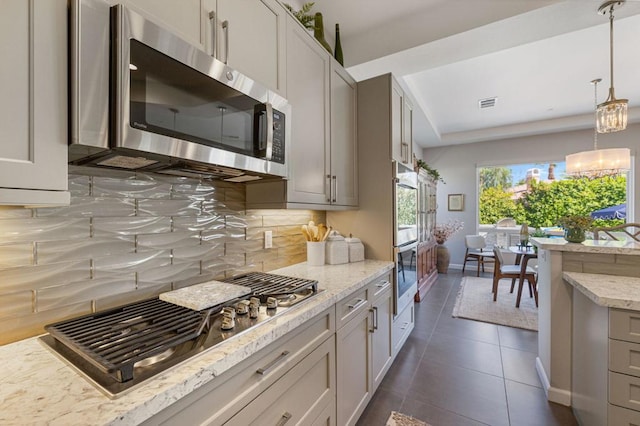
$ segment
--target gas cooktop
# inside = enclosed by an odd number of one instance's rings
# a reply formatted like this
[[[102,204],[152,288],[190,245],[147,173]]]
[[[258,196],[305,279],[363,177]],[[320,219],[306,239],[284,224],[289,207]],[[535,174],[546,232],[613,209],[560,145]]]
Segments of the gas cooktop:
[[[224,281],[251,288],[251,293],[202,311],[196,311],[154,298],[113,309],[52,324],[45,327],[49,334],[40,338],[44,344],[94,384],[109,397],[114,398],[159,373],[173,367],[194,356],[281,314],[318,293],[317,281],[256,272],[250,272]]]

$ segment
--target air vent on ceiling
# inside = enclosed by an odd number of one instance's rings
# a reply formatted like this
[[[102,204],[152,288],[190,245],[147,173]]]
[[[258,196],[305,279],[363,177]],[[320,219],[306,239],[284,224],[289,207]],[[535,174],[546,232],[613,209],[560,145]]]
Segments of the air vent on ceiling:
[[[487,98],[479,100],[478,103],[480,109],[483,109],[495,107],[497,101],[497,97],[490,97],[492,98]]]

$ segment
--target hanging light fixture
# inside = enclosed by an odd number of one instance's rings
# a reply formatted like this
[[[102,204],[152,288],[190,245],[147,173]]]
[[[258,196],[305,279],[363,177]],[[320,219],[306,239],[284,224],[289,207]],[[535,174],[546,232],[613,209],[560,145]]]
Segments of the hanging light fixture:
[[[607,100],[597,106],[597,112],[596,116],[597,130],[600,133],[608,133],[620,131],[625,129],[627,125],[627,119],[628,99],[615,99],[614,88],[613,55],[613,25],[614,15],[613,17],[614,6],[620,6],[624,4],[626,0],[608,0],[601,4],[598,10],[599,13],[603,15],[609,12],[610,30],[610,83],[609,94]]]
[[[594,126],[594,149],[573,154],[567,155],[565,160],[566,164],[566,174],[576,177],[582,177],[595,178],[610,175],[616,175],[627,171],[630,167],[630,149],[626,148],[598,149],[597,141],[598,135],[598,125]],[[598,123],[599,113],[597,101],[597,84],[603,80],[599,78],[591,81],[594,86],[594,100],[596,123]]]

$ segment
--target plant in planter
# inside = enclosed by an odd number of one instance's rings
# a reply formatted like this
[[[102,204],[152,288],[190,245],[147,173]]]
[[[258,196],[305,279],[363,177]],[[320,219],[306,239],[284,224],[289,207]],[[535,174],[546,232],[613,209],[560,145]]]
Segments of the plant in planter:
[[[564,237],[568,242],[581,243],[586,239],[585,232],[590,229],[593,223],[593,219],[589,216],[573,215],[569,215],[563,217],[558,220],[559,225],[563,227],[565,231]]]
[[[284,3],[285,8],[287,8],[300,22],[306,29],[310,30],[314,30],[314,26],[315,14],[310,13],[311,10],[315,3],[313,2],[307,2],[309,3],[304,3],[301,10],[295,11],[288,3]]]
[[[427,163],[420,159],[418,159],[416,163],[418,168],[421,168],[425,170],[434,180],[442,182],[443,184],[447,184],[446,183],[440,175],[438,171],[435,169],[429,166]]]

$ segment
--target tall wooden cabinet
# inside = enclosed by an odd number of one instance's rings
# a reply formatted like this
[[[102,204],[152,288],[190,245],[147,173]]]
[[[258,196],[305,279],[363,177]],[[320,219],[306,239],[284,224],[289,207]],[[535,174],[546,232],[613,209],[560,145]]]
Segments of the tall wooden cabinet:
[[[418,192],[419,200],[418,205],[419,243],[417,249],[417,269],[418,291],[415,296],[415,301],[420,302],[431,287],[437,281],[436,252],[437,244],[433,234],[435,229],[437,204],[436,203],[437,181],[421,169],[418,175]]]
[[[32,0],[8,0],[2,2],[2,12],[0,16],[0,49],[3,59],[0,63],[0,75],[3,95],[0,99],[0,205],[63,205],[69,203],[70,197],[67,188],[67,2],[63,0],[40,1]]]

